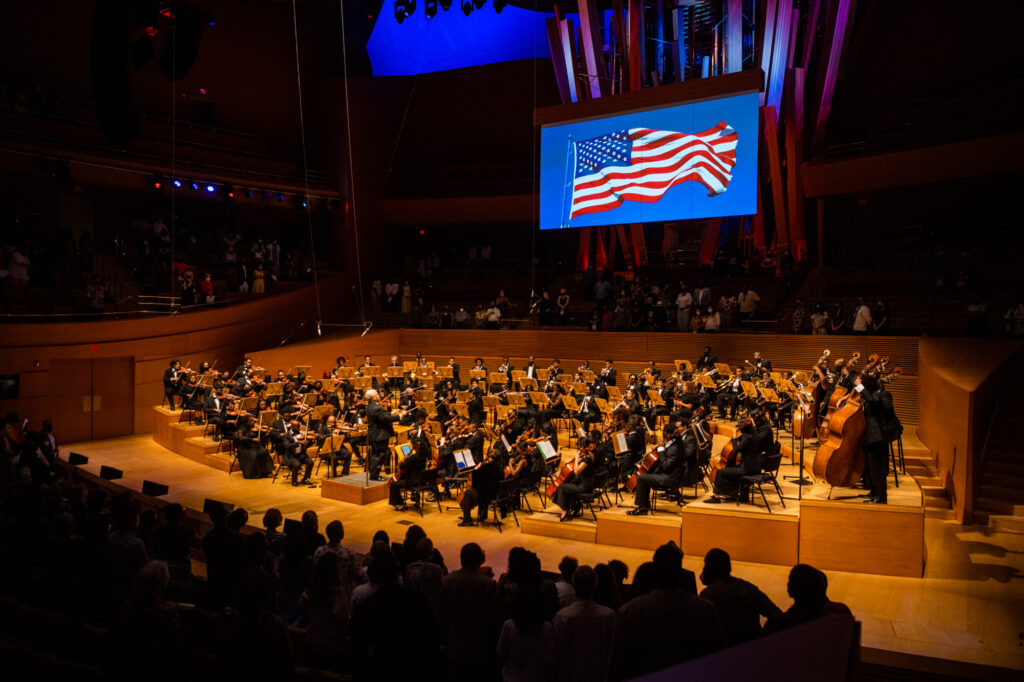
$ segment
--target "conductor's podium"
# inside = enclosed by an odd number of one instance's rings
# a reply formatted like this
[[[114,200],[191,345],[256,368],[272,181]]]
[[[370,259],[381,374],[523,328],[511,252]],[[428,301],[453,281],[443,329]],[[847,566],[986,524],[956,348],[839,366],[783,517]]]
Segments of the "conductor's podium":
[[[388,498],[390,479],[383,481],[371,481],[366,473],[361,472],[340,477],[324,480],[321,486],[321,496],[325,498],[358,505],[366,505]]]

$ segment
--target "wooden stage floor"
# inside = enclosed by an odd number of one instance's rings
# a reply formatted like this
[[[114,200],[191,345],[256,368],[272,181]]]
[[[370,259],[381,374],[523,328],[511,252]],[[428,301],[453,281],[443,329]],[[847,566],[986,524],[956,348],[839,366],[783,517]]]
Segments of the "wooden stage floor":
[[[863,625],[862,640],[865,660],[885,660],[888,652],[1024,670],[1024,654],[1019,633],[1024,632],[1024,534],[994,531],[984,527],[966,527],[928,517],[924,521],[926,559],[923,579],[867,574],[828,569],[830,598],[847,603]],[[219,499],[248,509],[251,525],[258,526],[264,510],[277,506],[287,517],[298,518],[307,508],[318,512],[322,529],[330,520],[339,519],[346,525],[346,544],[361,552],[368,551],[373,533],[381,529],[400,539],[408,526],[416,522],[431,536],[451,567],[457,566],[459,548],[468,540],[480,543],[497,573],[504,569],[509,548],[524,545],[540,556],[544,569],[554,571],[560,558],[569,553],[584,563],[595,564],[617,558],[629,564],[631,572],[651,557],[651,550],[600,544],[595,523],[578,520],[561,526],[578,528],[579,539],[526,534],[508,518],[502,533],[493,527],[459,527],[455,509],[438,514],[436,505],[425,505],[422,519],[416,512],[396,513],[383,501],[361,506],[325,499],[318,488],[293,487],[282,476],[273,484],[269,479],[246,480],[176,454],[155,443],[148,435],[68,445],[66,449],[90,456],[90,463],[81,467],[96,474],[102,464],[123,470],[125,486],[139,491],[144,479],[167,484],[171,490],[163,499],[201,510],[205,498]],[[789,566],[734,560],[734,573],[757,584],[783,609],[791,603],[785,589]],[[920,491],[909,476],[900,477],[901,489],[890,488],[890,507],[910,509],[920,505]],[[787,499],[787,509],[783,512],[773,491],[770,495],[776,524],[796,517],[796,502]],[[730,514],[735,512],[692,501],[682,513]],[[828,494],[827,487],[804,487],[803,495],[811,504]],[[686,567],[699,573],[703,557],[691,551],[684,560]],[[678,524],[679,512],[672,504],[673,513],[659,514],[669,524]],[[763,508],[744,505],[741,513],[769,516]],[[621,507],[602,513],[624,519],[629,499]],[[785,497],[796,497],[796,485],[786,482],[783,489]],[[784,466],[781,475],[796,474],[794,465]],[[833,499],[853,493],[836,489]],[[520,514],[520,521],[530,526],[526,514]],[[584,529],[593,525],[589,538]]]

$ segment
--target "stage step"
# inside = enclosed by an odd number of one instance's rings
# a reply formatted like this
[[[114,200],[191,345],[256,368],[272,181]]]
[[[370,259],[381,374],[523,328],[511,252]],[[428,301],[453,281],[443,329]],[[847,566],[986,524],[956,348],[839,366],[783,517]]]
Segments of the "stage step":
[[[616,546],[653,550],[670,541],[681,544],[681,533],[682,521],[681,510],[673,504],[661,502],[660,505],[665,511],[659,511],[652,515],[638,516],[628,516],[628,507],[614,508],[601,512],[598,516],[596,542]]]
[[[221,443],[210,437],[200,436],[190,437],[185,439],[186,446],[198,449],[205,455],[215,454],[221,447]]]
[[[1008,488],[1024,489],[1024,475],[1015,475],[1003,472],[993,472],[987,466],[985,472],[982,476],[982,485],[987,485]]]
[[[948,501],[947,492],[945,488],[940,485],[922,484],[920,480],[918,482],[925,499],[925,505],[928,506],[932,500],[942,499]]]
[[[985,466],[986,475],[990,474],[1006,475],[1020,477],[1024,480],[1024,458],[1022,461],[1016,462],[992,461],[986,461]]]
[[[233,456],[225,453],[220,453],[216,454],[209,454],[205,456],[203,463],[211,467],[221,471],[228,472],[233,460]],[[234,470],[238,471],[237,465]]]
[[[521,533],[592,543],[596,542],[597,525],[590,517],[577,519],[566,522],[559,522],[558,517],[559,512],[536,512],[532,514],[519,515]]]
[[[1020,515],[990,515],[988,518],[988,524],[990,528],[1005,532],[1024,533],[1024,516]]]
[[[987,485],[983,483],[980,488],[979,495],[981,497],[1001,500],[1024,504],[1024,489],[1009,487],[1002,485]]]
[[[955,512],[951,509],[938,509],[929,507],[925,509],[925,516],[928,518],[932,518],[942,520],[951,520],[955,519]]]
[[[1024,505],[1015,503],[1007,500],[984,497],[979,497],[976,502],[975,508],[977,513],[985,512],[989,515],[997,514],[1002,515],[1024,515]]]

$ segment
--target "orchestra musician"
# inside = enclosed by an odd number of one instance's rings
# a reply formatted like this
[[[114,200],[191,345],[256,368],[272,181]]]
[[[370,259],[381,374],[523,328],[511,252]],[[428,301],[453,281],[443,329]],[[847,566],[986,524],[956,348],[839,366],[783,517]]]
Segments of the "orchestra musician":
[[[753,355],[754,359],[753,365],[758,371],[758,372],[766,370],[770,372],[772,370],[772,366],[771,362],[765,359],[761,356],[760,352],[755,351]]]
[[[714,368],[717,362],[717,357],[713,354],[710,345],[704,347],[703,354],[698,359],[695,365],[695,369],[699,371],[706,371]]]
[[[491,455],[479,466],[472,471],[472,485],[464,491],[463,498],[459,504],[464,516],[458,526],[475,526],[472,514],[472,509],[477,508],[477,521],[481,523],[487,520],[489,503],[496,497],[499,483],[502,479],[503,472],[500,460],[496,457],[492,451]],[[474,452],[474,461],[482,461],[476,456]],[[469,426],[475,430],[475,426]]]
[[[366,415],[368,423],[367,441],[370,447],[369,464],[369,473],[371,481],[381,481],[385,480],[380,475],[381,468],[388,457],[388,445],[390,438],[394,437],[393,424],[401,419],[401,414],[393,414],[388,410],[381,406],[379,392],[375,389],[368,389],[364,395],[367,402]]]
[[[560,361],[558,358],[554,358],[552,364],[548,367],[548,371],[549,377],[554,377],[556,381],[560,376],[563,370],[560,366]]]
[[[740,382],[746,377],[741,367],[735,367],[732,379],[727,382],[724,386],[720,385],[719,390],[716,396],[716,402],[720,419],[726,419],[726,408],[729,407],[729,419],[735,419],[737,411],[745,402],[746,397]]]
[[[558,486],[553,502],[562,509],[559,521],[564,522],[580,514],[581,510],[578,499],[581,495],[585,495],[593,491],[594,474],[596,469],[595,460],[595,445],[592,439],[588,437],[581,437],[577,442],[577,453],[573,461],[573,474],[572,478]]]
[[[275,447],[282,457],[282,463],[290,468],[292,473],[292,486],[308,484],[312,470],[313,462],[306,453],[308,445],[306,437],[301,431],[298,420],[286,421],[280,418],[275,422],[273,436],[275,440]],[[297,479],[300,467],[305,468],[301,482]]]
[[[656,379],[662,376],[661,370],[657,368],[655,360],[650,360],[646,373]]]
[[[271,475],[274,470],[273,461],[267,449],[262,443],[262,436],[257,427],[256,418],[251,416],[240,416],[240,425],[235,434],[234,447],[238,462],[244,478],[248,479],[265,477]]]
[[[484,363],[483,359],[478,357],[474,361],[474,365],[472,369],[475,370],[487,372],[487,368]]]
[[[537,378],[537,369],[535,361],[535,356],[529,355],[528,362],[524,365],[523,369],[526,373],[526,378]]]
[[[772,429],[762,411],[757,408],[751,412],[750,418],[744,420],[738,433],[732,440],[734,453],[739,464],[726,467],[718,471],[715,477],[712,497],[708,498],[704,503],[719,503],[729,500],[735,500],[739,492],[739,484],[741,476],[756,475],[762,471],[767,452],[773,448],[774,438]]]
[[[332,478],[337,477],[337,466],[340,462],[342,466],[342,476],[349,476],[352,457],[352,453],[343,442],[337,451],[321,457],[321,459],[329,458]],[[340,433],[335,416],[330,414],[319,426],[316,432],[316,444],[319,451],[328,440]]]
[[[410,487],[416,483],[416,477],[425,469],[430,456],[430,447],[423,441],[417,441],[413,446],[412,451],[398,464],[398,472],[389,485],[389,503],[398,511],[404,511],[408,508],[404,501],[401,490]]]
[[[684,478],[688,462],[696,461],[697,447],[696,441],[689,429],[684,430],[683,423],[676,421],[666,425],[663,432],[664,444],[659,453],[656,469],[650,473],[642,474],[638,477],[634,503],[636,507],[626,513],[633,516],[650,514],[650,491],[652,487],[670,490],[678,487]]]
[[[599,376],[604,384],[610,386],[616,386],[617,371],[614,367],[614,361],[611,359],[607,359],[604,367],[599,371]]]
[[[169,403],[169,409],[173,412],[176,408],[176,402],[175,397],[178,396],[181,386],[181,364],[179,360],[175,359],[170,361],[168,369],[164,371],[163,380],[165,395]]]
[[[579,409],[576,417],[586,425],[595,424],[602,421],[602,416],[599,408],[596,402],[596,396],[593,384],[587,385],[587,392],[579,402]]]
[[[869,492],[865,496],[864,503],[887,504],[887,482],[889,462],[889,443],[893,438],[889,424],[896,422],[896,418],[891,395],[874,375],[858,375],[854,380],[854,390],[859,392],[864,405],[865,428],[862,448],[865,455],[864,477],[869,487]]]
[[[470,383],[469,391],[472,397],[467,404],[467,408],[470,422],[478,426],[484,422],[485,416],[485,412],[482,397],[483,392],[479,387],[478,379],[472,379]]]
[[[210,394],[205,400],[204,411],[206,416],[207,422],[214,425],[215,429],[215,438],[218,440],[224,436],[226,419],[226,402],[224,399],[222,389]]]
[[[460,367],[456,362],[454,356],[449,356],[447,365],[452,371],[452,379],[456,386],[461,386],[460,375]]]
[[[248,374],[253,368],[253,362],[252,358],[246,357],[241,365],[238,366],[232,376],[232,380],[236,380],[241,377],[247,375],[252,376]]]
[[[641,409],[637,391],[633,388],[627,388],[622,404],[628,409],[630,415],[641,415],[642,411]]]

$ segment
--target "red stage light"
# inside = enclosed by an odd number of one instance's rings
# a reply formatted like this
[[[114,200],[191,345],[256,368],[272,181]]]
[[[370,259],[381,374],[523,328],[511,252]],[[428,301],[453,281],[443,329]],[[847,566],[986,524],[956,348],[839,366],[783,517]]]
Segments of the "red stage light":
[[[206,95],[206,89],[204,88],[200,88],[199,91],[201,95]]]
[[[425,235],[425,231],[424,229],[420,229],[419,232],[420,235]]]
[[[234,198],[234,196],[235,196],[233,192],[228,192],[227,196],[230,198]]]
[[[162,187],[162,183],[160,182],[155,182],[154,184],[154,188],[157,189],[161,189]]]

